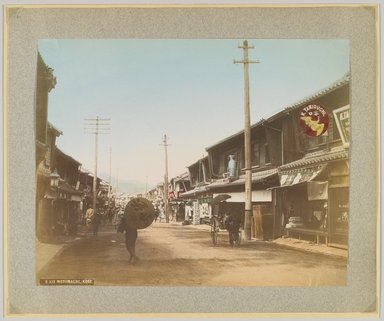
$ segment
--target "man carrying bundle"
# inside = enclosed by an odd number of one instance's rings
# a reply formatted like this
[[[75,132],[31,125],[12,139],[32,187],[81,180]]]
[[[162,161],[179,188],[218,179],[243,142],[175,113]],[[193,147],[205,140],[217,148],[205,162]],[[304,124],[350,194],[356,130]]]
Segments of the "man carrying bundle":
[[[127,226],[127,225],[124,218],[120,223],[118,227],[117,232],[124,233],[125,230],[125,239],[126,247],[130,255],[129,262],[134,263],[134,262],[139,260],[135,253],[135,247],[137,236],[138,236],[137,229]]]
[[[134,262],[138,260],[138,258],[135,254],[135,245],[138,233],[137,232],[138,229],[144,229],[151,225],[155,217],[155,210],[152,203],[147,199],[138,197],[130,200],[127,204],[124,211],[124,215],[118,227],[117,231],[122,233],[125,231],[126,248],[130,254],[129,262]]]

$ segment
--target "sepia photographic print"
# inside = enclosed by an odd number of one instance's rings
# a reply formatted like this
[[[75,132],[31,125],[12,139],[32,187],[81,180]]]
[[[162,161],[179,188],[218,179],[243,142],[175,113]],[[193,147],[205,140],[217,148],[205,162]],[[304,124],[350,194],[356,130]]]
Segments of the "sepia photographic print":
[[[375,6],[283,7],[182,7],[88,6],[28,7],[7,6],[6,11],[6,79],[5,116],[7,180],[5,233],[6,257],[5,307],[8,314],[62,314],[193,315],[250,314],[264,313],[375,314],[378,310],[378,171],[377,38]],[[269,29],[266,25],[271,19],[288,25]],[[245,25],[231,31],[234,19],[245,19]],[[97,304],[83,305],[86,296],[92,296]],[[323,28],[315,29],[305,22],[311,20]]]
[[[349,172],[349,88],[350,79],[348,42],[343,40],[251,40],[242,42],[235,40],[66,40],[39,40],[38,49],[36,123],[38,147],[48,145],[48,150],[37,150],[37,197],[36,202],[37,263],[48,255],[45,244],[65,245],[64,250],[45,266],[36,270],[38,284],[45,284],[51,279],[92,279],[95,285],[136,285],[299,286],[346,285],[348,242]],[[244,141],[244,90],[252,99],[252,107],[249,99],[246,107],[253,112],[249,125],[247,151]],[[131,229],[119,234],[126,219],[135,214],[139,221],[145,218],[141,208],[153,211],[150,221],[140,227],[136,221],[126,223]],[[248,223],[246,216],[246,168],[250,169],[251,204]],[[245,64],[244,68],[233,63],[233,57],[240,56],[239,63],[252,62],[257,54],[258,65]],[[127,214],[127,205],[135,201],[138,208]],[[244,70],[249,74],[250,83],[244,84]],[[291,82],[287,80],[298,71],[301,75]],[[306,250],[310,253],[289,250],[288,246]],[[251,161],[246,164],[248,154]]]

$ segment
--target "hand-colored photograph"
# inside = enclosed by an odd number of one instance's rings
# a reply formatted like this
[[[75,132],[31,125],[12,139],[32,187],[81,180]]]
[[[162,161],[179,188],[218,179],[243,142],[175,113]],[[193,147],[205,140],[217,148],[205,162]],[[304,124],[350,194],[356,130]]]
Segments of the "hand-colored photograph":
[[[349,243],[350,91],[350,52],[348,39],[39,39],[37,48],[35,101],[36,175],[36,285],[167,286],[339,287],[347,285]]]

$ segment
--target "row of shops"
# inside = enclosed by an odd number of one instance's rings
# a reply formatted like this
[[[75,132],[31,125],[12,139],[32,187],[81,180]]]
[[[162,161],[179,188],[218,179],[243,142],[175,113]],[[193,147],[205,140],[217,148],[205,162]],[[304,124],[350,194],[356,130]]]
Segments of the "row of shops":
[[[258,175],[253,174],[252,197],[253,206],[252,229],[252,237],[260,239],[269,240],[284,236],[296,237],[337,246],[346,246],[348,242],[348,207],[349,187],[348,150],[337,150],[307,157],[301,160]],[[184,219],[189,220],[194,224],[209,223],[210,219],[219,208],[211,202],[215,197],[221,194],[229,195],[227,202],[231,211],[241,216],[244,212],[244,178],[240,178],[234,181],[226,183],[225,180],[216,181],[183,194],[186,203]]]
[[[37,172],[36,215],[36,235],[41,242],[50,242],[62,235],[76,235],[79,225],[85,224],[85,213],[87,209],[93,205],[93,175],[87,171],[81,168],[81,164],[69,156],[65,154],[56,146],[52,146],[47,152],[52,160],[52,166],[53,170],[43,165],[44,161],[40,162]],[[108,190],[109,186],[99,178],[97,178],[96,206],[99,213],[105,213],[108,206],[113,206],[114,198],[108,198]]]
[[[56,86],[56,79],[53,74],[53,70],[46,65],[39,53],[37,59],[36,96],[36,207],[36,235],[40,242],[54,241],[55,237],[62,235],[75,235],[78,225],[82,223],[82,218],[86,210],[93,202],[93,185],[94,175],[81,168],[81,163],[57,148],[56,139],[63,133],[48,121],[48,94]],[[108,192],[110,187],[99,178],[96,178],[96,205],[101,210],[113,205],[113,201]]]
[[[348,73],[340,80],[265,120],[263,119],[251,127],[252,163],[252,202],[253,206],[252,227],[252,238],[268,240],[283,237],[292,237],[344,248],[348,246],[349,178],[349,83],[350,79]],[[213,198],[220,194],[225,194],[229,196],[227,203],[231,211],[243,219],[245,203],[244,142],[243,130],[205,149],[209,154],[188,167],[190,189],[180,193],[176,203],[184,205],[184,219],[194,224],[209,223],[211,217],[216,214],[218,207],[212,203]],[[319,135],[307,136],[300,124],[304,108],[308,111],[308,106],[319,106],[327,113],[327,129]]]

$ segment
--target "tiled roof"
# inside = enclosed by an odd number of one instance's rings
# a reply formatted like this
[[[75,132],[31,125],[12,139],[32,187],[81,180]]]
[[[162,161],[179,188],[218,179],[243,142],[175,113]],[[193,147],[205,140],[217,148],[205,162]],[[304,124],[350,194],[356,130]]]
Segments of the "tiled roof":
[[[196,196],[197,195],[208,191],[207,185],[203,185],[205,186],[198,186],[196,187],[192,190],[185,192],[181,194],[180,195],[181,198],[187,198],[192,196]]]
[[[205,148],[206,151],[208,151],[213,148],[238,136],[243,135],[244,131],[244,129],[241,130],[234,134],[225,138],[210,146]],[[261,118],[259,121],[251,125],[251,129],[257,127],[265,122],[265,119]]]
[[[306,155],[305,157],[299,160],[283,165],[279,167],[279,171],[306,166],[320,164],[340,160],[345,160],[349,159],[349,154],[348,150],[343,150],[338,149],[331,151],[323,151]]]
[[[54,126],[52,123],[48,122],[48,128],[53,130],[56,134],[56,136],[64,135],[63,134],[63,132]]]
[[[338,80],[330,85],[307,97],[301,100],[286,108],[284,109],[287,111],[294,109],[304,104],[314,100],[345,85],[345,84],[349,83],[350,79],[350,73],[347,73],[344,77]]]
[[[297,102],[292,105],[285,108],[281,111],[273,115],[266,119],[262,118],[251,126],[251,128],[255,128],[261,125],[266,122],[267,123],[272,121],[284,114],[286,114],[290,111],[296,109],[304,104],[314,100],[331,92],[343,86],[348,83],[349,83],[350,79],[350,74],[349,72],[340,79],[336,81],[330,85],[303,99]],[[230,136],[229,136],[210,146],[205,148],[207,151],[223,143],[240,135],[243,135],[244,130],[242,130]]]
[[[65,153],[60,149],[56,146],[56,150],[57,150],[59,155],[64,157],[65,158],[66,158],[73,162],[74,163],[79,164],[77,165],[81,165],[81,163],[72,157]]]
[[[236,186],[245,184],[245,175],[241,175],[237,180],[227,183],[224,179],[217,180],[209,185],[208,184],[208,189],[216,188],[221,187]],[[252,183],[257,183],[262,181],[265,179],[278,173],[278,169],[273,169],[269,170],[259,172],[253,173],[252,174]]]

